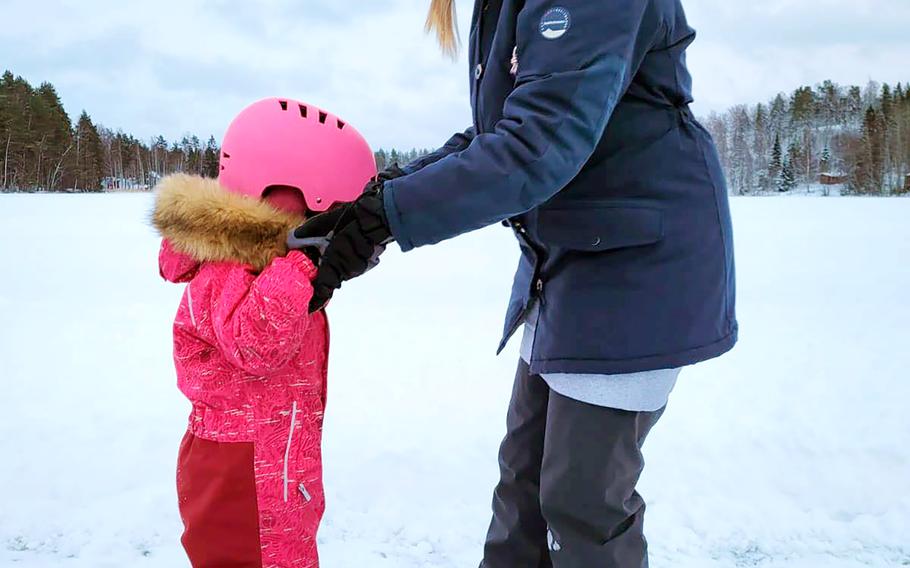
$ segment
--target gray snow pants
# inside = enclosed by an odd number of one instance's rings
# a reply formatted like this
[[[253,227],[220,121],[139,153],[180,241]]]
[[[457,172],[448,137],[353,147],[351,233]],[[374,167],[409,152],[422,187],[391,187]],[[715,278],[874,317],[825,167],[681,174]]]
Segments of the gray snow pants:
[[[643,533],[644,501],[635,489],[644,464],[641,449],[646,436],[663,412],[633,412],[601,407],[579,402],[551,391],[542,376],[529,374],[529,366],[523,360],[518,368],[507,418],[507,433],[501,445],[499,458],[501,477],[494,493],[493,516],[484,548],[483,568],[648,568],[647,545]]]

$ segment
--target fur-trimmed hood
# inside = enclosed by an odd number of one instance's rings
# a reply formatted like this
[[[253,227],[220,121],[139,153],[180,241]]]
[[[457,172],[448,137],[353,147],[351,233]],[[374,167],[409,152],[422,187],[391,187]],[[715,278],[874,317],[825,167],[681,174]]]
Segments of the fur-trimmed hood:
[[[217,180],[183,174],[173,174],[162,179],[156,189],[157,194],[151,223],[177,252],[183,253],[198,262],[232,261],[250,265],[258,271],[268,265],[272,259],[287,254],[286,240],[288,233],[304,221],[302,217],[277,210],[263,201],[229,192]]]

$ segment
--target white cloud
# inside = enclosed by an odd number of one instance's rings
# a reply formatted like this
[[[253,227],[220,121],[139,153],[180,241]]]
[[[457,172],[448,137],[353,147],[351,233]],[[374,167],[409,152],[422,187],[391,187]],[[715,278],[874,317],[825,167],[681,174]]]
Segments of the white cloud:
[[[694,79],[696,110],[703,113],[712,110],[721,110],[735,104],[766,101],[780,91],[791,91],[801,85],[814,85],[828,78],[843,84],[865,84],[870,80],[897,82],[910,80],[910,37],[906,35],[905,23],[910,20],[910,4],[904,0],[817,0],[810,2],[799,0],[767,0],[763,2],[750,2],[743,0],[692,0],[685,3],[691,25],[698,30],[698,38],[689,51],[688,60]]]
[[[3,0],[3,20],[19,24],[0,27],[0,48],[4,65],[33,82],[50,81],[57,86],[71,115],[85,107],[97,121],[146,137],[160,133],[173,139],[186,131],[219,137],[230,118],[245,104],[263,96],[280,95],[301,98],[334,111],[358,127],[374,145],[435,146],[470,122],[465,54],[455,64],[444,59],[421,30],[427,2],[410,0],[262,0],[242,3],[234,0],[159,0],[153,3],[95,0],[43,3],[38,14],[34,0]],[[869,79],[904,82],[910,48],[902,23],[910,20],[910,5],[904,0],[817,0],[811,3],[800,0],[687,0],[684,4],[700,36],[689,52],[698,111],[720,110],[735,103],[763,101],[779,91],[829,78],[845,83],[864,83]],[[459,1],[462,31],[466,33],[472,5]]]

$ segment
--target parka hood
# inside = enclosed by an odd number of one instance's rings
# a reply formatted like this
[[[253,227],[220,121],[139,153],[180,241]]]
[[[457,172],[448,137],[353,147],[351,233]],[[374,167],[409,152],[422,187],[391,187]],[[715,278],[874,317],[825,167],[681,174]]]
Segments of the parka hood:
[[[277,210],[263,201],[233,193],[213,179],[183,174],[175,174],[163,178],[156,188],[156,198],[152,216],[152,224],[175,252],[185,255],[197,263],[229,261],[249,265],[256,271],[263,269],[273,258],[287,254],[286,238],[289,232],[301,224],[305,218]]]

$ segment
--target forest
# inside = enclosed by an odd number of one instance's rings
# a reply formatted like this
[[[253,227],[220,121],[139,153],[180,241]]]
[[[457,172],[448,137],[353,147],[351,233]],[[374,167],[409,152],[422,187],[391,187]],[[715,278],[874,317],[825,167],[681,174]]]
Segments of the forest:
[[[121,130],[116,131],[94,122],[84,109],[75,122],[69,117],[54,86],[46,82],[34,87],[22,77],[6,71],[0,80],[0,192],[94,192],[124,190],[147,190],[153,187],[158,179],[171,173],[182,172],[217,177],[220,151],[219,143],[211,136],[204,140],[197,135],[187,134],[179,140],[167,140],[161,135],[145,141]],[[429,150],[378,149],[375,154],[380,169],[393,162],[405,163],[424,154]]]
[[[736,195],[782,193],[800,190],[827,195],[835,187],[841,194],[864,195],[898,195],[910,192],[910,84],[892,86],[871,82],[864,87],[839,85],[831,81],[826,81],[815,87],[802,86],[789,95],[780,94],[768,103],[735,106],[724,113],[713,113],[702,121],[714,137],[726,173],[729,191]]]
[[[738,195],[762,195],[802,191],[816,194],[891,195],[910,194],[910,84],[880,84],[872,81],[864,87],[839,85],[829,80],[818,85],[800,87],[788,95],[781,93],[767,103],[737,105],[722,113],[712,113],[702,120],[715,139],[731,193]],[[56,88],[47,81],[34,88],[27,80],[7,70],[0,79],[0,192],[47,191],[88,192],[149,189],[163,176],[177,171],[217,177],[220,149],[213,135],[204,139],[190,133],[175,141],[158,136],[146,140],[95,123],[84,109],[74,122],[64,108]],[[379,169],[396,162],[403,164],[429,151],[425,149],[375,151]]]

